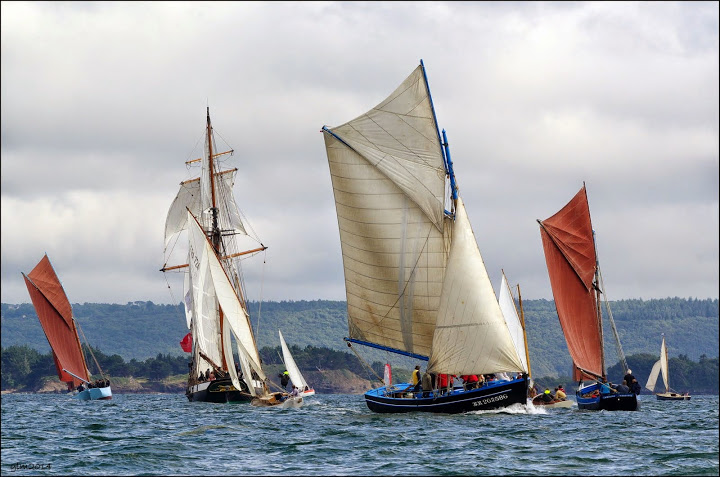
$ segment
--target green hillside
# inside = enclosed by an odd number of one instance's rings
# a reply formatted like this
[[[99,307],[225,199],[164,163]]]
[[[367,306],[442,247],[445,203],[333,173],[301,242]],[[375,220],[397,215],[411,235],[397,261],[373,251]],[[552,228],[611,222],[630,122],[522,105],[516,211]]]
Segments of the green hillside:
[[[623,300],[610,303],[626,356],[641,353],[658,356],[661,334],[665,333],[671,357],[685,356],[694,361],[704,356],[718,357],[718,300],[669,298],[650,300]],[[126,359],[144,360],[162,354],[183,355],[179,342],[187,332],[182,305],[158,305],[148,302],[133,302],[125,305],[88,303],[72,305],[76,319],[92,345],[109,355],[117,354]],[[345,301],[311,301],[253,302],[249,304],[253,326],[257,331],[258,346],[274,348],[279,345],[277,330],[281,330],[289,345],[301,347],[312,346],[349,351],[343,338],[347,333]],[[533,376],[570,375],[571,364],[553,302],[549,300],[525,300],[523,303]],[[1,343],[3,348],[15,345],[26,345],[43,353],[49,353],[49,347],[31,304],[11,305],[0,305]],[[356,346],[366,361],[384,360],[385,353]],[[615,350],[609,329],[606,335],[608,350]],[[608,353],[608,366],[612,366],[617,360],[614,351]]]

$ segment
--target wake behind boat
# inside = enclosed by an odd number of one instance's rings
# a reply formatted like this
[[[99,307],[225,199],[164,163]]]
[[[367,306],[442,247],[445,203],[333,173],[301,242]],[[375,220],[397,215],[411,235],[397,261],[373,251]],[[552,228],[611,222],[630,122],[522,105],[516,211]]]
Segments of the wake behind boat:
[[[59,379],[67,384],[68,392],[75,392],[73,397],[80,400],[105,400],[113,398],[109,380],[104,376],[92,383],[78,334],[78,327],[73,315],[72,308],[62,285],[46,254],[28,275],[22,274],[41,325],[50,345]],[[98,370],[103,374],[96,359]]]
[[[348,344],[357,343],[428,362],[426,374],[468,376],[506,372],[520,374],[520,378],[472,389],[442,390],[437,382],[424,396],[390,384],[367,392],[364,397],[369,408],[377,412],[427,411],[451,413],[526,404],[528,384],[527,370],[516,350],[486,270],[462,200],[459,196],[445,130],[440,135],[423,61],[384,101],[368,112],[340,126],[322,128],[334,194],[342,251],[348,312]]]
[[[585,183],[581,189],[558,213],[543,221],[538,220],[550,280],[558,316],[573,364],[574,379],[579,382],[576,397],[579,409],[594,410],[638,410],[637,395],[632,392],[619,392],[607,383],[603,337],[603,319],[600,294],[604,291],[590,215]],[[605,303],[623,368],[627,373],[628,368],[606,295]],[[583,380],[595,381],[586,385]]]

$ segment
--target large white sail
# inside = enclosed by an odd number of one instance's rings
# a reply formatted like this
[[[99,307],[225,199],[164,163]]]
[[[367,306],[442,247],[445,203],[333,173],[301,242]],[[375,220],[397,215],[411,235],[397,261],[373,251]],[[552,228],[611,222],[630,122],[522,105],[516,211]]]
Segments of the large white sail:
[[[458,199],[451,247],[442,292],[441,300],[428,368],[430,372],[460,375],[487,374],[498,372],[521,372],[525,370],[514,344],[493,289],[468,219],[462,199]]]
[[[198,370],[202,371],[213,366],[220,366],[222,362],[222,356],[218,312],[215,299],[215,292],[209,266],[209,254],[215,254],[205,246],[207,240],[203,231],[197,227],[191,227],[188,234],[189,246],[189,272],[192,285],[193,329],[193,335],[196,347]],[[213,362],[209,363],[200,354],[201,352]],[[191,222],[197,225],[193,218]]]
[[[278,330],[279,334],[284,363],[293,384],[302,391],[308,386],[297,365],[291,354],[289,349],[280,330]]]
[[[511,292],[506,278],[503,272],[500,288],[498,300],[501,309],[517,352],[523,366],[523,371],[527,373],[529,369],[525,349],[525,333]]]
[[[224,314],[223,319],[227,321],[236,337],[245,350],[258,375],[264,380],[265,377],[259,364],[260,358],[250,326],[249,318],[226,273],[199,225],[188,211],[191,234],[195,238],[193,249],[197,252],[198,248],[203,248],[203,256],[207,257],[208,265],[216,297]]]
[[[429,355],[441,289],[447,252],[444,234],[444,209],[445,177],[444,162],[422,67],[418,67],[389,97],[367,113],[343,125],[331,129],[331,134],[324,134],[337,211],[344,266],[350,337],[422,355]]]

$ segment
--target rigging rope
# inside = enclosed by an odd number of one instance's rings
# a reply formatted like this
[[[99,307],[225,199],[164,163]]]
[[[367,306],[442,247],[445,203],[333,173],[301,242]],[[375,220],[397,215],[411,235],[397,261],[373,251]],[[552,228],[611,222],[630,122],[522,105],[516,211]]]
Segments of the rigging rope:
[[[75,320],[74,320],[78,328],[82,334],[84,339],[96,365],[98,369],[100,374],[105,381],[106,377],[103,372],[102,369],[99,364],[86,337],[79,323]]]
[[[384,383],[384,379],[380,377],[377,373],[376,374],[373,368],[367,364],[367,363],[357,352],[352,346],[352,343],[348,342],[348,346],[365,367],[369,369],[377,378],[380,382]]]

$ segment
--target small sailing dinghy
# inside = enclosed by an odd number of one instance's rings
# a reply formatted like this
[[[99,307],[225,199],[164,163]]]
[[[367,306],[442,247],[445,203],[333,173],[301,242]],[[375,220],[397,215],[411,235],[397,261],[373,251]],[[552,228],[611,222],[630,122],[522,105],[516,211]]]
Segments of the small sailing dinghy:
[[[68,392],[76,392],[73,397],[80,400],[105,400],[113,398],[109,381],[106,377],[92,382],[83,353],[78,333],[78,326],[74,318],[71,305],[59,279],[46,254],[29,274],[23,276],[35,310],[50,345],[59,379],[67,384]],[[102,372],[96,360],[99,372]]]
[[[658,400],[690,400],[691,396],[687,393],[683,394],[672,391],[669,385],[669,378],[668,353],[664,335],[663,333],[660,354],[660,359],[654,364],[645,387],[652,392],[654,392],[658,375],[661,374],[665,387],[665,391],[660,393],[655,393]]]
[[[202,158],[187,161],[188,167],[199,166],[198,176],[182,182],[168,213],[165,226],[165,265],[160,271],[180,271],[184,273],[184,288],[183,292],[187,325],[190,331],[182,343],[192,355],[186,394],[188,400],[219,403],[234,402],[248,402],[258,399],[270,406],[281,403],[269,390],[249,316],[240,259],[263,251],[268,248],[247,233],[232,190],[237,169],[222,169],[223,159],[232,155],[234,150],[218,151],[208,107]],[[181,232],[186,234],[186,263],[172,266],[167,265]],[[256,240],[260,246],[249,250],[240,249],[240,240],[245,238]],[[233,349],[234,340],[239,363],[236,365]]]
[[[417,411],[451,413],[501,408],[515,404],[526,405],[528,384],[527,371],[517,353],[482,259],[463,201],[459,195],[445,131],[440,135],[423,61],[382,103],[340,127],[322,127],[334,194],[341,243],[347,300],[349,344],[355,343],[429,362],[426,372],[438,376],[474,376],[504,372],[513,374],[511,380],[495,380],[479,387],[439,387],[437,378],[433,388],[422,391],[409,383],[385,385],[365,393],[366,404],[372,411],[386,413]]]
[[[639,409],[636,393],[619,393],[607,383],[605,356],[603,345],[603,317],[600,296],[602,292],[618,351],[625,372],[628,368],[605,292],[597,256],[594,232],[592,227],[586,190],[584,182],[583,187],[563,208],[550,218],[538,221],[552,290],[559,319],[573,364],[573,378],[579,382],[576,398],[579,409],[594,410],[618,410],[633,411]],[[589,378],[592,382],[584,384]]]
[[[307,397],[312,396],[316,393],[313,388],[309,387],[306,381],[300,371],[294,359],[291,354],[290,350],[285,341],[281,331],[278,329],[284,363],[290,377],[292,384],[297,387],[300,397]]]

